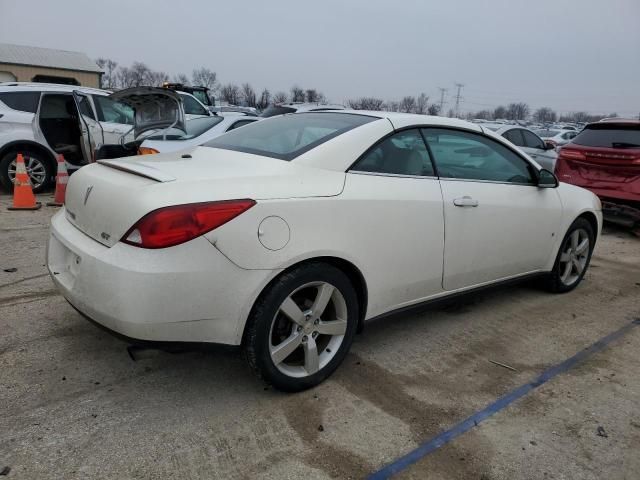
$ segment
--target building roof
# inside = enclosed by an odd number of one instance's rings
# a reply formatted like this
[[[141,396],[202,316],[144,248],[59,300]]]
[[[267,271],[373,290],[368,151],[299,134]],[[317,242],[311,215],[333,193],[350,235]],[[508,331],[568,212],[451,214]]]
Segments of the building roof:
[[[103,71],[85,53],[37,47],[0,43],[0,63],[5,63],[22,65],[37,66],[70,70],[100,73]]]

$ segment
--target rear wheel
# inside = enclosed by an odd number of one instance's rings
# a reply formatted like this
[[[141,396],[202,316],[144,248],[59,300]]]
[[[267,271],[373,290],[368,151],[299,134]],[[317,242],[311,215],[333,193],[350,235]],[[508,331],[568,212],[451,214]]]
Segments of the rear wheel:
[[[244,346],[246,358],[256,373],[267,382],[284,391],[299,391],[315,386],[331,375],[343,360],[351,346],[357,325],[358,305],[356,293],[347,276],[340,270],[330,265],[319,263],[314,263],[299,267],[277,279],[260,298],[255,305],[248,323]]]
[[[49,185],[53,174],[53,170],[49,161],[40,154],[32,151],[24,151],[23,154],[25,165],[34,192],[39,193],[46,189]],[[15,181],[17,152],[8,152],[0,161],[0,182],[6,190],[12,191]]]
[[[549,275],[546,281],[546,285],[549,290],[556,293],[563,293],[573,290],[580,282],[584,277],[590,261],[594,245],[595,238],[595,234],[591,225],[585,218],[578,218],[572,224],[564,238],[560,248],[552,271]]]

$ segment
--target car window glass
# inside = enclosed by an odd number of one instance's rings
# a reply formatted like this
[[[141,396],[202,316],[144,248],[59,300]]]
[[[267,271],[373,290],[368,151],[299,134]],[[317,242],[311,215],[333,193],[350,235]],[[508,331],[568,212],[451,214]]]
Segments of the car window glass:
[[[40,97],[40,92],[2,92],[0,95],[0,100],[9,107],[15,110],[26,112],[35,113],[37,110],[38,104]]]
[[[228,131],[233,130],[246,125],[250,123],[252,123],[256,120],[242,120],[234,123],[228,130]]]
[[[524,139],[524,143],[526,147],[540,149],[544,149],[544,143],[538,136],[531,132],[527,130],[521,130],[522,135]]]
[[[183,101],[185,114],[202,115],[208,115],[208,111],[199,103],[192,97],[188,95],[181,95]]]
[[[430,128],[422,130],[433,155],[439,177],[446,178],[489,181],[523,184],[535,184],[532,168],[526,161],[510,149],[503,145],[483,135],[474,133],[447,129]]]
[[[95,117],[91,106],[88,97],[83,95],[77,95],[77,99],[80,113],[83,115],[95,120]]]
[[[503,133],[502,136],[508,140],[512,143],[517,146],[525,146],[524,143],[521,133],[521,129],[512,129]]]
[[[387,174],[396,174],[418,176],[433,176],[434,172],[432,163],[427,149],[421,134],[416,128],[399,132],[383,140],[367,152],[350,170],[354,171],[371,172]]]
[[[132,109],[128,106],[112,99],[106,96],[94,95],[93,97],[99,121],[103,122],[133,125],[134,114]]]

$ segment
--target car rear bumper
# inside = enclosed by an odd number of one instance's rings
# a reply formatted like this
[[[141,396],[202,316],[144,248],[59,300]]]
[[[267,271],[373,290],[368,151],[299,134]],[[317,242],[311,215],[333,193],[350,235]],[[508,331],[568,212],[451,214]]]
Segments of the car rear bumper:
[[[68,222],[63,209],[52,218],[47,254],[47,265],[53,281],[64,297],[80,312],[108,329],[127,337],[140,340],[178,342],[206,342],[236,345],[240,343],[244,322],[253,301],[273,273],[268,270],[244,270],[233,264],[203,237],[168,249],[149,250],[118,243],[110,248],[95,241]]]

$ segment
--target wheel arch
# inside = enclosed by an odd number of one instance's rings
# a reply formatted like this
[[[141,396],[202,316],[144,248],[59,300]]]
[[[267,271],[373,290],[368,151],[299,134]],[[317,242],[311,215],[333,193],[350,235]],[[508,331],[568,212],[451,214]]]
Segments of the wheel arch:
[[[576,217],[576,219],[583,218],[587,220],[590,224],[593,230],[594,236],[594,244],[596,240],[597,241],[599,229],[598,221],[596,216],[593,212],[589,211],[585,211]]]
[[[5,144],[0,150],[0,158],[2,158],[8,153],[12,152],[21,153],[20,150],[30,150],[42,154],[45,158],[45,160],[49,162],[51,167],[55,170],[56,164],[56,160],[52,152],[48,148],[37,142],[28,140],[17,140]]]
[[[362,333],[364,326],[364,322],[368,301],[368,291],[366,282],[364,276],[358,267],[351,262],[342,258],[333,256],[317,256],[304,259],[293,264],[278,272],[262,289],[255,299],[242,328],[241,343],[244,344],[247,327],[247,321],[256,305],[259,300],[277,280],[288,273],[292,270],[301,266],[312,263],[323,263],[334,266],[343,272],[349,279],[355,288],[358,299],[359,313],[357,332]]]

